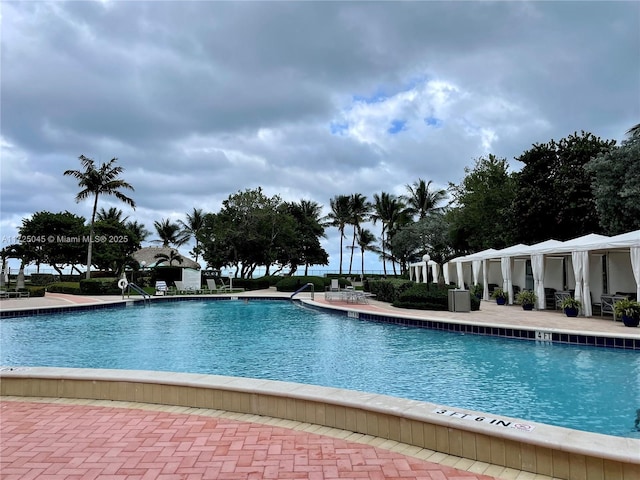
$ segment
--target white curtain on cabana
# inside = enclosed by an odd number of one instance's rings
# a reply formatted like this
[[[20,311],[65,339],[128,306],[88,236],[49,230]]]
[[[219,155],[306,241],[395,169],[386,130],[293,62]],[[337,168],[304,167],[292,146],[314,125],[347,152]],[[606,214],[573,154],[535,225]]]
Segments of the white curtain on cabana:
[[[487,264],[487,260],[485,259],[483,260],[482,260],[483,282],[483,299],[487,301],[490,299],[489,294],[488,277]]]
[[[450,284],[449,265],[449,262],[445,262],[443,266],[443,276],[445,284],[448,285]]]
[[[592,317],[592,307],[590,287],[589,279],[590,275],[589,252],[585,250],[583,257],[583,312],[584,316],[588,317]]]
[[[430,259],[429,263],[431,266],[432,280],[433,284],[438,282],[438,263]]]
[[[501,267],[503,279],[503,289],[508,295],[508,303],[513,305],[513,291],[511,273],[511,257],[501,257]]]
[[[413,272],[415,267],[411,266],[410,265],[409,272],[409,280],[412,281],[413,279],[413,275],[414,277]]]
[[[463,289],[464,287],[463,269],[463,265],[462,262],[456,262],[456,263],[457,284],[459,289]]]
[[[544,255],[540,254],[531,255],[531,263],[534,282],[534,290],[537,297],[537,309],[542,310],[546,307],[544,284]]]
[[[423,273],[422,283],[428,283],[428,265],[425,261],[422,267],[422,275]]]
[[[572,259],[573,269],[575,280],[575,289],[574,298],[580,301],[583,305],[583,313],[584,311],[584,304],[586,303],[583,299],[583,278],[584,266],[585,262],[582,256],[588,256],[588,252],[584,251],[572,251]]]
[[[472,262],[473,280],[473,284],[475,285],[479,283],[479,275],[482,264],[481,260],[473,260]]]
[[[572,254],[572,262],[575,281],[575,289],[574,298],[582,302],[582,298],[583,294],[582,291],[583,269],[583,263],[582,254],[587,252],[574,251]]]
[[[633,274],[636,282],[637,287],[636,294],[636,299],[640,302],[640,247],[631,247],[630,251],[630,255]]]

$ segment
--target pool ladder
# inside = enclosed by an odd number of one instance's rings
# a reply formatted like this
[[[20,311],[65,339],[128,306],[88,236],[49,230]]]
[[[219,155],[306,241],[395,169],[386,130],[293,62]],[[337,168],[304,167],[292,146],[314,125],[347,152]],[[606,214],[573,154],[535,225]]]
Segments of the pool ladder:
[[[145,305],[150,304],[151,299],[151,295],[149,294],[145,291],[139,286],[132,282],[131,282],[127,284],[128,291],[128,295],[130,290],[132,290],[139,294],[143,297],[143,301]]]
[[[311,300],[314,300],[314,284],[310,282],[301,287],[293,293],[290,297],[290,299],[294,299],[292,298],[297,294],[301,292],[309,287],[311,288]]]

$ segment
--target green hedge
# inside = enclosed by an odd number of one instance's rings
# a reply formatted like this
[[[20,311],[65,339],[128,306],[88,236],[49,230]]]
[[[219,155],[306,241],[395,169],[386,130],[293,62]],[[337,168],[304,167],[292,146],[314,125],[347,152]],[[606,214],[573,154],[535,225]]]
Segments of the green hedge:
[[[330,284],[330,280],[323,277],[313,276],[293,276],[289,277],[285,277],[281,278],[276,285],[277,292],[294,292],[303,286],[308,283],[313,283],[314,287],[314,291],[324,291],[326,286]]]
[[[44,286],[26,286],[26,288],[24,289],[19,289],[28,291],[30,297],[43,297],[45,296],[45,292],[46,290]]]
[[[438,288],[437,284],[430,284],[418,283],[412,285],[400,293],[397,298],[391,305],[401,308],[440,311],[444,311],[448,310],[448,291],[456,287],[451,285]],[[474,295],[470,294],[470,307],[472,311],[476,311],[480,309],[480,300]]]
[[[271,282],[276,279],[276,283],[282,279],[282,277],[270,276],[272,277],[264,277],[253,279],[251,278],[247,279],[237,278],[233,278],[232,283],[234,288],[243,288],[248,291],[253,290],[258,290],[267,289],[271,286],[276,284]]]
[[[386,279],[384,280],[371,280],[365,283],[364,287],[365,291],[369,291],[376,296],[376,300],[378,300],[389,303],[392,303],[398,299],[401,293],[410,288],[414,285],[413,282],[400,279]]]
[[[46,288],[48,292],[70,294],[81,294],[80,286],[78,282],[58,282],[48,285]]]
[[[117,284],[120,278],[109,277],[111,278],[98,278],[84,279],[80,281],[79,287],[81,294],[98,295],[117,295],[121,294],[121,290]]]
[[[54,274],[44,274],[34,273],[29,276],[29,278],[31,285],[38,286],[43,286],[48,285],[54,283]]]
[[[434,284],[417,283],[399,294],[397,299],[392,304],[394,307],[427,310],[444,311],[448,310],[448,288],[439,288]]]

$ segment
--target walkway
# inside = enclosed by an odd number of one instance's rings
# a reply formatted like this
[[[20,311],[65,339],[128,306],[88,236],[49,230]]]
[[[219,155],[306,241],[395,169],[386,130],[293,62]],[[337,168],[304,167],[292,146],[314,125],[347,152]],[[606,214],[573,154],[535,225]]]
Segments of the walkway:
[[[95,401],[7,397],[2,399],[0,411],[0,475],[5,480],[34,478],[55,480],[96,479],[263,479],[363,479],[487,480],[491,478],[527,480],[551,478],[442,454],[385,440],[319,426],[268,418],[191,408]],[[349,305],[325,301],[322,294],[315,294],[315,302],[337,308],[361,309],[368,311],[392,311],[399,316],[409,315],[433,319],[461,320],[496,325],[524,326],[630,336],[640,338],[639,334],[610,319],[592,318],[570,319],[558,312],[541,311],[525,312],[519,307],[499,306],[492,302],[482,302],[482,311],[466,313],[405,311],[374,300],[368,305]],[[27,309],[122,301],[120,297],[84,297],[48,293],[44,298],[2,300],[0,309]],[[245,293],[249,296],[282,296],[272,290]],[[309,294],[298,296],[309,301]]]

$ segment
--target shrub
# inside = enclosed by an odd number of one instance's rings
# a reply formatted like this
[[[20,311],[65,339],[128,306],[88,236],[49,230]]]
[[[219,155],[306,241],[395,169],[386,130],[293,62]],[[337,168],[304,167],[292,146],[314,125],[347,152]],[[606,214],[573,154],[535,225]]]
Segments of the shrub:
[[[449,288],[440,288],[436,285],[432,284],[417,283],[412,285],[407,289],[399,293],[398,299],[391,304],[395,307],[439,311],[448,310],[448,292]]]
[[[47,291],[55,293],[74,294],[81,294],[80,285],[78,282],[58,282],[49,285],[46,287]]]
[[[537,295],[533,291],[529,290],[522,290],[517,294],[515,299],[517,304],[526,305],[535,305],[537,299]]]
[[[46,289],[42,286],[27,286],[23,289],[19,289],[21,290],[28,291],[30,297],[44,297]]]
[[[255,290],[268,289],[271,285],[271,279],[277,278],[278,282],[283,277],[260,277],[262,278],[253,279],[233,278],[233,288],[243,288],[246,290]]]
[[[324,291],[327,284],[326,281],[330,283],[330,279],[326,279],[322,277],[314,276],[292,276],[290,277],[284,277],[280,279],[276,285],[277,291],[284,292],[294,292],[303,286],[308,283],[313,283],[315,292]]]
[[[369,280],[368,285],[369,291],[376,296],[376,299],[385,302],[392,303],[399,298],[400,294],[413,286],[415,284],[410,281],[399,279],[388,279],[384,280]]]
[[[471,295],[470,310],[472,311],[476,311],[480,310],[481,300],[477,296],[473,295]]]
[[[117,283],[120,278],[109,277],[111,278],[98,278],[84,279],[80,281],[79,286],[80,291],[82,294],[97,295],[118,295],[122,292]]]
[[[29,278],[31,285],[38,286],[43,286],[48,285],[54,283],[55,279],[53,274],[44,274],[34,273],[29,276]]]
[[[476,297],[479,299],[481,299],[483,295],[483,285],[479,283],[474,285],[473,285],[470,290],[471,295]]]

